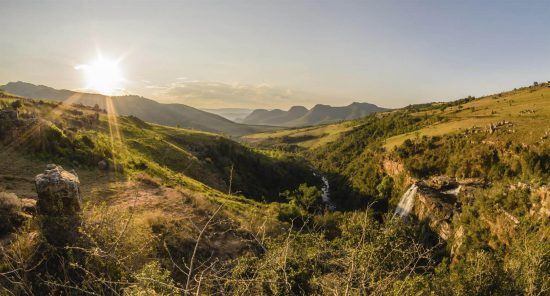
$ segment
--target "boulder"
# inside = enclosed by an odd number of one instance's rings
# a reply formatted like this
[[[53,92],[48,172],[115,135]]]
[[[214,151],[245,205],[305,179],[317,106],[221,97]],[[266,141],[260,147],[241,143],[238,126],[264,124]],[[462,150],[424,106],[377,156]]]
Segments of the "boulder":
[[[82,201],[79,188],[80,183],[78,177],[75,172],[68,172],[61,167],[50,163],[44,173],[36,176],[35,182],[38,198],[36,209],[44,236],[49,243],[56,246],[61,246],[66,245],[74,241],[78,235],[78,227],[80,223],[80,214],[82,207]]]

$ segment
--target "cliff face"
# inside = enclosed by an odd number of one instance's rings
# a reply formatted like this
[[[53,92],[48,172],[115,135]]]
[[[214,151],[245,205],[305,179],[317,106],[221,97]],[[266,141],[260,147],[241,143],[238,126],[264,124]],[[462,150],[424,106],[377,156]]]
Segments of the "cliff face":
[[[453,234],[452,223],[453,216],[456,214],[459,207],[457,200],[457,196],[462,190],[462,186],[455,178],[441,177],[437,177],[417,183],[419,188],[414,207],[414,213],[419,220],[427,222],[431,229],[439,235],[442,239],[447,240],[451,238]]]
[[[459,222],[462,214],[461,201],[483,198],[483,195],[476,195],[474,190],[483,188],[490,189],[490,185],[482,179],[471,178],[465,179],[457,179],[444,176],[440,176],[414,182],[412,186],[416,186],[413,209],[409,212],[413,218],[428,225],[431,230],[437,234],[439,238],[451,244],[450,249],[451,255],[459,255],[464,239],[465,229]],[[516,229],[521,220],[512,212],[505,210],[500,204],[495,204],[489,214],[480,214],[478,218],[495,239],[489,242],[489,246],[497,249],[499,244],[508,245],[516,234]],[[521,190],[531,196],[529,200],[533,202],[529,209],[529,214],[533,219],[542,220],[547,220],[550,215],[550,192],[547,185],[538,186],[521,182],[507,186],[502,194],[508,195],[514,193],[514,191]]]
[[[415,203],[414,212],[419,220],[428,222],[430,228],[436,232],[442,239],[447,240],[452,237],[452,218],[455,213],[455,207],[453,202],[449,200],[450,198],[444,195],[438,195],[428,191],[424,188],[418,191],[417,198]]]
[[[464,195],[470,195],[473,190],[477,187],[481,187],[485,185],[483,179],[463,179],[459,180],[445,176],[438,176],[420,181],[414,181],[412,186],[416,186],[417,188],[414,198],[414,203],[411,215],[417,220],[427,224],[431,230],[439,236],[439,238],[445,241],[452,242],[451,249],[451,254],[455,254],[462,244],[464,233],[464,229],[460,226],[455,228],[453,221],[459,218],[461,207],[459,200],[459,196]],[[388,170],[396,172],[403,173],[399,168],[399,165],[395,163],[385,162],[384,167]]]

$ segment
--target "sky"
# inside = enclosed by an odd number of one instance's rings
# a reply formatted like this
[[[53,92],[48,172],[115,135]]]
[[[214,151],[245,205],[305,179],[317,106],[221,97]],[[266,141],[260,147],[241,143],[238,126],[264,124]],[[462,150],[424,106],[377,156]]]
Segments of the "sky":
[[[421,102],[454,100],[471,95],[480,96],[531,84],[535,81],[550,81],[550,1],[298,1],[234,1],[0,1],[2,35],[0,39],[0,85],[12,81],[24,81],[59,88],[77,90],[85,88],[87,83],[81,65],[92,64],[100,52],[103,57],[118,60],[123,79],[119,84],[125,93],[137,94],[164,102],[178,102],[201,108],[239,107],[244,108],[287,108],[294,105],[312,106],[317,103],[341,106],[356,101],[373,103],[385,107],[399,107]]]

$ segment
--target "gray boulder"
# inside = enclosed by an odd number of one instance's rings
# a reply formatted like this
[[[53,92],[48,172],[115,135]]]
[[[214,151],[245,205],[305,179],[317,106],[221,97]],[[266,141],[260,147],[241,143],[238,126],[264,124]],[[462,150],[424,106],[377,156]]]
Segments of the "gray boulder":
[[[79,188],[80,183],[78,177],[75,172],[68,172],[61,167],[50,163],[44,173],[36,176],[35,181],[36,189],[38,196],[36,210],[40,220],[43,233],[47,241],[53,245],[61,246],[66,245],[74,241],[78,235],[78,227],[80,223],[80,214],[82,207],[82,201]]]

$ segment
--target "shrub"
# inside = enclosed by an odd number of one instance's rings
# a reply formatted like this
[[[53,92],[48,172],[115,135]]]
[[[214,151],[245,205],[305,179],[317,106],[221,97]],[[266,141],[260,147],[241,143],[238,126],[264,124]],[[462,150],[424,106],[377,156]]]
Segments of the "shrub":
[[[12,108],[17,110],[18,109],[21,107],[22,107],[22,103],[21,100],[16,100],[12,102],[11,105]]]
[[[541,295],[550,290],[550,240],[548,237],[548,229],[539,231],[535,231],[530,227],[522,226],[509,247],[509,252],[506,254],[504,264],[506,272],[508,272],[524,295]]]
[[[175,285],[168,271],[162,267],[157,261],[152,261],[144,266],[135,276],[137,282],[124,290],[124,295],[133,296],[137,296],[156,295],[160,296],[169,295],[179,295],[179,290]]]
[[[14,230],[15,227],[20,226],[22,222],[22,218],[20,215],[21,207],[21,203],[19,199],[15,194],[11,193],[4,192],[0,192],[0,236],[8,233]]]

